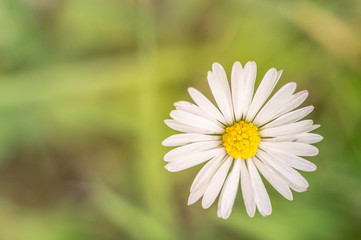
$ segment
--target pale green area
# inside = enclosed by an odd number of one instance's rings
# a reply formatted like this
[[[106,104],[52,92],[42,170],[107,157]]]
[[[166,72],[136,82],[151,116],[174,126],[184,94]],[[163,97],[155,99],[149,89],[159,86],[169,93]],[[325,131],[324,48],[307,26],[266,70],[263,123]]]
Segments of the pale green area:
[[[361,239],[361,0],[298,1],[232,1],[98,0],[0,0],[0,240],[43,240],[190,239],[300,240],[307,239]],[[294,193],[294,201],[286,200],[267,184],[273,207],[273,214],[265,218],[258,214],[252,219],[247,216],[239,191],[231,217],[227,221],[216,218],[217,204],[204,211],[199,204],[187,207],[187,200],[190,186],[200,166],[178,173],[168,173],[164,168],[163,156],[169,149],[161,146],[161,141],[174,132],[163,123],[172,109],[174,101],[188,100],[187,87],[192,86],[211,96],[206,79],[207,72],[215,61],[221,63],[229,74],[235,60],[243,62],[254,60],[258,63],[258,83],[265,72],[272,67],[285,70],[277,88],[292,80],[298,84],[297,90],[307,89],[310,95],[305,104],[316,106],[311,118],[322,126],[317,132],[325,137],[318,145],[321,154],[309,159],[317,164],[318,171],[304,174],[311,186],[306,193]]]

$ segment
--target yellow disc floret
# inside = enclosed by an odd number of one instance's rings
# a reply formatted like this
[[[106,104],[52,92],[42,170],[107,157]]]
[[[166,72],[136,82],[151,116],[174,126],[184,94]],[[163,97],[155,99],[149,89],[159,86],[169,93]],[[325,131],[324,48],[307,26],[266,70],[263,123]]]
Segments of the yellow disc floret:
[[[222,137],[223,141],[223,145],[225,146],[227,153],[231,156],[235,158],[240,158],[247,159],[255,155],[258,148],[258,144],[261,139],[258,133],[258,128],[251,123],[247,123],[243,121],[238,122],[233,125],[226,128],[224,133]]]

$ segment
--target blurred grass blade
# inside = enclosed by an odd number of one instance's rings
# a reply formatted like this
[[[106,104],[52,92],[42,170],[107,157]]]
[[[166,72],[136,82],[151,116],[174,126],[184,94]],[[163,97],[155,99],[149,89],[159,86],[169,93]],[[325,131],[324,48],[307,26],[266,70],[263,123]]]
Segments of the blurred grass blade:
[[[172,196],[169,182],[166,178],[166,172],[163,167],[164,163],[162,159],[163,152],[161,148],[162,132],[163,120],[160,113],[159,100],[162,95],[159,91],[161,79],[157,70],[159,65],[158,50],[156,42],[156,24],[153,7],[151,3],[147,1],[139,1],[138,5],[137,34],[138,51],[137,55],[139,63],[138,92],[138,103],[137,107],[140,121],[137,133],[139,149],[139,158],[135,165],[135,170],[137,171],[138,183],[140,189],[139,196],[148,210],[153,214],[157,214],[162,220],[167,222],[173,230],[178,225],[174,223],[174,211],[172,211]]]
[[[95,188],[92,196],[92,200],[95,207],[105,215],[113,224],[122,229],[133,239],[177,239],[168,227],[166,223],[161,222],[154,216],[148,215],[146,211],[138,208],[120,196],[115,194],[107,187],[100,182]]]
[[[301,1],[294,4],[290,11],[285,11],[285,15],[313,39],[324,47],[330,52],[336,56],[346,61],[359,69],[361,68],[361,63],[360,59],[361,53],[361,37],[356,34],[356,33],[344,20],[330,12],[325,8],[320,6],[315,3],[308,1]]]

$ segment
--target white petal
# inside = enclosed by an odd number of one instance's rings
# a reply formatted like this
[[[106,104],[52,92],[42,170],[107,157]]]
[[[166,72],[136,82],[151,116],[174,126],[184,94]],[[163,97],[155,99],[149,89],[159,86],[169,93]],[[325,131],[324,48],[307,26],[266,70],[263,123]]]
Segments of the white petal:
[[[232,97],[234,110],[235,120],[238,121],[241,119],[242,115],[242,108],[241,103],[242,105],[241,98],[243,93],[244,85],[244,78],[242,77],[243,73],[243,69],[241,63],[239,62],[235,62],[232,69],[231,79],[231,83]]]
[[[202,117],[209,118],[215,121],[217,121],[216,120],[207,114],[196,105],[186,101],[177,101],[179,102],[175,102],[174,105],[175,106],[177,110],[181,110],[187,112],[197,115],[201,116]]]
[[[202,202],[202,207],[205,208],[209,208],[213,203],[217,197],[223,185],[225,179],[227,175],[229,169],[232,163],[233,158],[229,156],[218,170],[211,180],[203,197]]]
[[[219,168],[223,162],[222,160],[225,158],[225,154],[221,155],[219,155],[215,157],[204,165],[204,167],[199,171],[192,184],[190,190],[190,192],[194,192],[205,185],[208,186],[208,183]]]
[[[198,128],[211,131],[215,134],[220,134],[224,133],[224,129],[222,125],[219,123],[217,123],[208,118],[203,117],[187,112],[180,110],[175,110],[171,111],[170,116],[176,121],[180,123],[184,124]]]
[[[302,133],[309,131],[312,127],[313,121],[311,120],[304,120],[294,123],[292,123],[276,127],[266,128],[264,128],[258,132],[261,137],[277,137],[291,135]]]
[[[320,127],[320,124],[314,124],[309,130],[308,132],[310,132]]]
[[[314,146],[308,144],[292,142],[265,142],[261,141],[259,144],[259,148],[264,149],[266,152],[269,148],[272,151],[274,151],[286,153],[293,155],[302,156],[316,156],[319,152],[317,148]]]
[[[268,122],[272,117],[275,111],[279,111],[279,110],[284,103],[288,101],[292,96],[292,95],[296,88],[296,83],[292,82],[285,85],[274,94],[271,98],[258,113],[252,123],[256,125],[256,126],[260,126]]]
[[[276,160],[275,156],[269,153],[265,152],[261,150],[257,152],[257,156],[266,164],[270,166],[275,170],[282,176],[290,182],[299,187],[307,189],[308,185],[308,183],[306,179],[298,172],[292,168],[284,164],[277,159]]]
[[[317,169],[316,165],[309,161],[297,156],[285,153],[275,152],[271,152],[279,161],[293,168],[309,172],[314,171]]]
[[[172,119],[167,119],[163,121],[165,122],[164,123],[171,128],[177,131],[189,133],[209,134],[214,134],[214,132],[212,130],[208,129],[203,129],[195,127],[180,123]]]
[[[235,160],[232,171],[229,174],[222,190],[218,204],[218,217],[225,219],[226,219],[230,216],[236,196],[239,184],[241,161],[240,159],[236,160]]]
[[[203,185],[198,189],[196,191],[190,192],[189,198],[188,199],[188,203],[186,204],[191,205],[198,201],[204,194],[208,186],[206,183],[205,185]]]
[[[224,116],[221,113],[212,103],[209,99],[205,97],[202,93],[197,90],[193,88],[188,88],[188,91],[190,95],[193,100],[200,108],[201,109],[209,115],[216,119],[222,123],[226,123]]]
[[[309,106],[299,109],[293,111],[283,115],[279,117],[273,121],[263,126],[261,129],[271,128],[280,126],[298,121],[299,120],[300,120],[306,116],[311,112],[313,111],[314,107],[312,106]]]
[[[203,134],[191,133],[185,133],[183,134],[176,134],[169,137],[165,139],[162,143],[163,146],[179,146],[191,143],[216,140],[221,140],[221,136],[207,135]]]
[[[253,158],[251,158],[247,160],[249,173],[250,173],[250,177],[252,185],[254,192],[255,201],[258,209],[261,214],[261,215],[266,216],[271,214],[272,210],[272,208],[269,196],[267,192],[260,176],[253,162]]]
[[[251,217],[253,217],[255,213],[256,207],[255,201],[254,198],[254,194],[250,177],[248,170],[246,166],[245,161],[244,159],[239,159],[241,162],[241,184],[242,194],[247,213]]]
[[[244,90],[241,98],[242,108],[242,115],[245,116],[248,111],[252,98],[254,92],[254,88],[257,71],[257,67],[255,62],[251,61],[247,62],[244,68],[243,76],[244,80]]]
[[[247,111],[246,121],[248,122],[252,121],[255,116],[268,98],[276,85],[282,73],[282,71],[277,72],[276,68],[271,68],[265,75],[256,92],[254,96],[248,112]]]
[[[190,190],[190,194],[188,200],[188,205],[194,204],[197,201],[203,196],[206,190],[209,185],[211,179],[222,164],[225,160],[225,155],[227,154],[223,154],[215,157],[213,159],[206,163],[204,167],[199,172],[194,180]]]
[[[253,158],[256,165],[258,169],[265,178],[280,194],[286,198],[286,199],[291,200],[293,199],[291,190],[290,189],[287,183],[280,177],[278,173],[277,173],[271,168],[264,164],[256,158]]]
[[[193,154],[206,150],[211,149],[218,147],[220,147],[222,143],[222,141],[206,141],[202,142],[199,142],[193,143],[179,147],[173,149],[166,153],[164,157],[164,160],[168,162],[175,161],[179,160],[180,159],[186,158]]]
[[[281,176],[287,183],[291,189],[297,192],[303,192],[307,191],[307,189],[308,187],[301,186],[297,185],[290,181],[286,178],[282,176]]]
[[[268,138],[262,139],[262,141],[269,142],[297,142],[301,143],[310,144],[316,143],[322,140],[323,138],[323,137],[317,134],[311,133],[300,133],[302,134],[284,136],[272,138]]]
[[[301,105],[305,100],[308,96],[308,92],[309,91],[305,90],[292,95],[292,96],[290,99],[283,104],[282,104],[280,109],[278,110],[280,111],[275,112],[271,118],[266,120],[265,122],[268,122],[291,111]]]
[[[296,136],[295,135],[294,141],[297,142],[309,144],[313,144],[319,142],[323,139],[323,137],[317,134],[313,133],[302,133],[304,134],[300,134]]]
[[[224,149],[222,148],[218,148],[216,149],[212,149],[201,152],[198,152],[192,155],[185,159],[181,159],[176,161],[169,162],[165,167],[168,171],[173,172],[181,171],[188,168],[195,166],[204,162],[210,159],[219,155],[224,154]]]
[[[215,62],[212,66],[212,68],[213,72],[208,72],[208,76],[207,77],[210,88],[219,108],[223,114],[225,118],[227,124],[231,125],[234,121],[233,107],[232,102],[230,90],[228,80],[223,68],[220,64],[216,63]]]

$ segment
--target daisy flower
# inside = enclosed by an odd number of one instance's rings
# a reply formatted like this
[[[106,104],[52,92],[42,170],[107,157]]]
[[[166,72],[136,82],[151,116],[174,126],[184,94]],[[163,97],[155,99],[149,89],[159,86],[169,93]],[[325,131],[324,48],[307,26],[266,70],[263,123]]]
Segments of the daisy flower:
[[[318,149],[311,144],[321,141],[322,136],[310,132],[321,126],[310,120],[301,120],[313,110],[313,105],[294,110],[304,102],[308,95],[307,90],[295,93],[296,83],[292,82],[282,86],[271,98],[270,96],[283,72],[272,68],[266,73],[254,94],[256,75],[257,71],[255,62],[248,62],[243,68],[240,62],[235,62],[232,69],[230,87],[225,71],[220,64],[214,63],[207,76],[208,82],[217,106],[196,89],[190,87],[188,91],[195,104],[184,101],[174,103],[176,109],[170,112],[171,119],[164,121],[169,127],[182,133],[170,136],[162,142],[164,146],[177,146],[164,156],[164,160],[169,163],[164,167],[171,172],[177,172],[207,162],[196,176],[190,189],[188,205],[192,204],[202,198],[202,208],[209,208],[219,195],[217,216],[226,220],[230,215],[240,185],[245,208],[249,216],[253,217],[257,208],[261,215],[266,216],[271,214],[272,208],[269,196],[262,180],[261,175],[283,196],[289,200],[293,199],[291,189],[297,192],[305,192],[308,187],[308,181],[296,170],[307,171],[315,171],[317,166],[302,157],[318,155]]]

